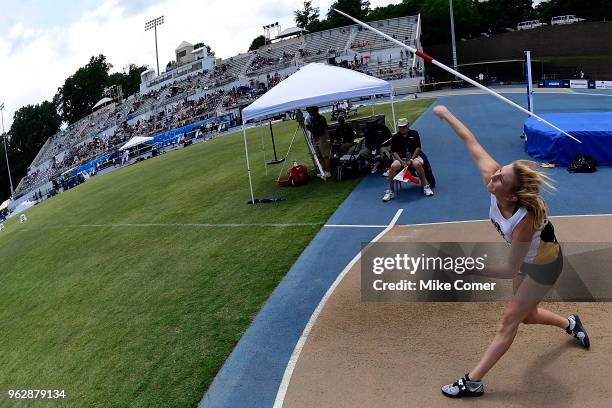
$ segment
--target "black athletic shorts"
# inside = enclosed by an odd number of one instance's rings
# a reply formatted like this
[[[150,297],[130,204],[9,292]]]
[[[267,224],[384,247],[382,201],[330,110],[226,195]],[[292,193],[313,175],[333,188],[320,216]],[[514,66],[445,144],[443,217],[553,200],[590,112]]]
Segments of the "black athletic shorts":
[[[537,264],[523,263],[518,275],[523,276],[529,276],[534,280],[542,285],[551,286],[555,284],[563,269],[563,257],[561,249],[560,247],[557,258],[553,262],[546,264]]]

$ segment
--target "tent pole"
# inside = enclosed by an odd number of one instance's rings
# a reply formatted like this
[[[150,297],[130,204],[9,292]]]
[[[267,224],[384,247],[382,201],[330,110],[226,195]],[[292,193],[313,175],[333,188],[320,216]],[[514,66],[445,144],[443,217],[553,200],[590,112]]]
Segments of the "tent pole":
[[[396,119],[394,105],[394,95],[393,87],[390,93],[391,104],[393,123],[394,133],[397,133],[396,122],[397,124]]]
[[[247,142],[246,131],[244,123],[242,125],[243,136],[245,151],[246,162],[248,175],[250,191],[251,198],[251,202],[253,205],[255,204],[253,190],[252,182],[250,165],[248,151]]]
[[[264,137],[264,131],[261,121],[259,126],[260,128],[261,143],[262,149],[262,150],[264,158],[264,162],[265,172],[266,176],[268,176],[267,162],[265,146]]]

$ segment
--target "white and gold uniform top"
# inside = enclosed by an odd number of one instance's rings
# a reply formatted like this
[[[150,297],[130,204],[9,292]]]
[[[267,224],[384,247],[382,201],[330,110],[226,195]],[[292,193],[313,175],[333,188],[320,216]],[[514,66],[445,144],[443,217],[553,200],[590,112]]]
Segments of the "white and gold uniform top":
[[[554,233],[554,227],[548,219],[543,229],[535,231],[532,237],[530,247],[524,262],[532,264],[545,264],[553,262],[557,257],[559,253],[559,246]],[[514,230],[527,214],[527,209],[523,207],[519,207],[510,218],[506,219],[502,214],[500,210],[495,196],[491,193],[491,201],[489,215],[491,221],[500,234],[508,244],[512,244],[512,235]]]

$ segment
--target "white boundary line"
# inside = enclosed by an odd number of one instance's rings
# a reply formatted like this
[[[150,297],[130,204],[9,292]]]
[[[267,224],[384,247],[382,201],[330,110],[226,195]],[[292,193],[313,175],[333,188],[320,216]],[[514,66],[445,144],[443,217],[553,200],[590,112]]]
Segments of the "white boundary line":
[[[67,225],[64,227],[90,227],[94,228],[111,227],[237,227],[235,228],[244,227],[283,227],[306,226],[323,226],[323,223],[277,223],[279,224],[271,223],[246,223],[242,224],[238,223],[221,223],[217,224],[213,223],[152,223],[148,224],[128,223],[121,223],[117,224],[87,224]],[[58,226],[58,228],[62,228],[62,226]]]
[[[417,226],[440,225],[457,224],[477,222],[489,222],[489,219],[475,219],[473,220],[452,221],[440,222],[427,223],[409,224],[404,224],[396,225],[399,227],[413,227]],[[554,219],[561,218],[584,217],[611,217],[612,213],[608,214],[586,214],[564,215],[557,215],[548,217]]]
[[[361,250],[349,263],[339,275],[328,289],[316,308],[313,312],[302,333],[287,364],[282,380],[277,393],[273,408],[282,408],[291,378],[301,352],[306,342],[308,336],[313,326],[326,303],[333,293],[344,277],[360,258]],[[403,210],[399,209],[386,228],[375,237],[370,243],[376,242],[390,230],[394,227]]]
[[[389,225],[362,224],[325,224],[324,227],[339,228],[385,228]]]
[[[55,228],[59,229],[66,228],[110,228],[133,227],[145,228],[150,227],[186,227],[219,228],[266,227],[288,228],[292,227],[319,226],[327,228],[389,228],[389,225],[375,224],[332,224],[310,223],[246,223],[242,224],[236,223],[152,223],[148,224],[138,223],[119,223],[115,224],[87,224],[59,225],[43,226],[43,228]],[[434,225],[442,225],[457,224],[479,222],[488,222],[490,219],[475,219],[471,220],[450,221],[426,223],[406,224],[394,224],[398,220],[393,221],[393,225],[399,227],[414,227]],[[605,214],[586,214],[560,215],[550,216],[550,218],[592,217],[612,217],[612,212]]]
[[[571,94],[577,95],[581,95],[598,96],[603,96],[612,97],[612,94],[598,93],[579,92],[574,92],[571,92]]]

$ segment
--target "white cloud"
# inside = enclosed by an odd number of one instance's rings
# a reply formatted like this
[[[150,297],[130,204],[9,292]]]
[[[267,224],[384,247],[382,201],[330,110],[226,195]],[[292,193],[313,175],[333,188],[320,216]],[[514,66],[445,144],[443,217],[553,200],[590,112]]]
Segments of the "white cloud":
[[[44,28],[28,27],[22,21],[14,24],[6,37],[0,36],[0,103],[5,102],[5,126],[10,126],[14,111],[23,105],[39,103],[46,99],[51,100],[57,89],[77,68],[86,64],[92,55],[104,54],[115,70],[119,70],[131,63],[146,64],[155,68],[155,48],[153,31],[144,31],[144,22],[161,15],[165,15],[165,23],[158,28],[159,63],[162,71],[168,61],[172,60],[175,47],[183,40],[193,43],[202,41],[210,45],[218,57],[225,58],[247,50],[252,39],[262,33],[262,25],[278,21],[284,29],[294,25],[293,10],[301,8],[304,0],[205,0],[163,0],[157,1],[107,0],[96,8],[83,13],[81,17],[66,25],[49,25]],[[314,0],[314,5],[319,7],[323,18],[333,0]],[[372,7],[400,1],[373,0]]]

